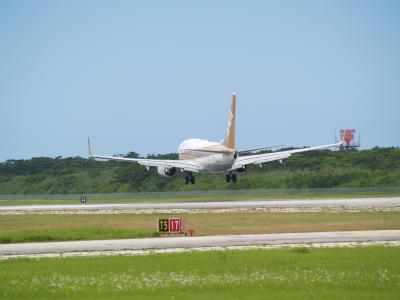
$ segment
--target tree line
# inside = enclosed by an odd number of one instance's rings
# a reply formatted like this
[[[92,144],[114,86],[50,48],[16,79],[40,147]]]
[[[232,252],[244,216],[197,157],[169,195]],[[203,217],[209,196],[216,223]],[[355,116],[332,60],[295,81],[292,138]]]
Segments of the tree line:
[[[148,171],[143,167],[135,163],[117,162],[98,162],[79,157],[56,158],[42,157],[37,157],[27,160],[8,160],[0,165],[0,194],[35,194],[68,193],[101,193],[167,191],[188,190],[276,188],[311,188],[400,186],[400,148],[396,147],[381,148],[377,147],[367,150],[336,151],[324,150],[296,154],[280,163],[276,162],[264,164],[262,168],[253,165],[239,178],[236,184],[225,184],[224,174],[198,174],[196,185],[186,187],[183,183],[183,176],[179,171],[175,177],[167,178],[159,176],[153,167]],[[177,153],[160,155],[148,155],[149,158],[177,159]],[[140,157],[136,152],[130,152],[125,157]]]

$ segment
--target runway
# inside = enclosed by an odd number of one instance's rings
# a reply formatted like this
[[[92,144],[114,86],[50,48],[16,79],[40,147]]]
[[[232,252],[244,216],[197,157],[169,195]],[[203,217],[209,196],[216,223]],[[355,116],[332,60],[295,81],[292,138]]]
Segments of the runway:
[[[374,243],[393,242],[400,243],[400,230],[377,230],[375,231],[350,231],[328,232],[290,233],[264,234],[238,235],[212,236],[186,237],[168,237],[136,239],[106,240],[58,242],[12,244],[4,244],[0,245],[0,259],[5,259],[15,257],[30,257],[33,255],[43,255],[77,253],[85,253],[85,255],[91,255],[91,253],[103,253],[103,255],[110,251],[116,254],[123,254],[128,251],[148,251],[172,249],[196,249],[221,247],[224,248],[230,247],[267,246],[282,246],[301,245],[324,244],[357,243]]]
[[[320,211],[400,211],[400,197],[384,197],[380,198],[365,198],[333,199],[303,199],[281,200],[257,200],[206,202],[183,202],[153,203],[149,202],[137,203],[90,204],[70,204],[48,205],[24,205],[0,206],[0,215],[11,214],[38,213],[67,214],[91,214],[96,213],[101,214],[124,213],[191,213],[214,212],[241,211],[293,211],[297,212]]]

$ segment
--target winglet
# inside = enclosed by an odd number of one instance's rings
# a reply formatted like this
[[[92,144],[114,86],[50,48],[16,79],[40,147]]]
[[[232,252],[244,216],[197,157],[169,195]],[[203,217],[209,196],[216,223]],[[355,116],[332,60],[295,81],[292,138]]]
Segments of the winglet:
[[[235,133],[236,113],[236,95],[237,94],[233,93],[230,114],[230,118],[228,124],[227,132],[225,137],[222,142],[222,145],[232,149],[235,149]]]
[[[87,140],[88,146],[88,157],[90,158],[94,157],[93,156],[91,145],[89,137]]]

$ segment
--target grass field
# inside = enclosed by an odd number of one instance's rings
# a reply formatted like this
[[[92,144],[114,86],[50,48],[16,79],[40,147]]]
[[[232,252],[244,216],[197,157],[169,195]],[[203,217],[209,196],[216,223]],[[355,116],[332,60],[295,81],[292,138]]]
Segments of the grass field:
[[[239,250],[231,251],[192,252],[168,254],[153,254],[145,256],[77,257],[73,258],[17,259],[0,261],[0,298],[7,299],[205,299],[377,299],[399,299],[400,291],[400,249],[396,247],[371,247],[341,248],[312,248]]]
[[[204,213],[198,214],[179,214],[179,216],[185,218],[187,223],[187,228],[194,228],[194,235],[252,234],[261,233],[294,232],[329,231],[354,230],[367,230],[400,229],[400,212],[355,212],[347,213],[325,212],[295,213],[251,212],[231,212],[227,213],[209,214]],[[125,214],[83,215],[26,214],[22,215],[0,215],[0,243],[7,243],[41,241],[84,240],[145,237],[157,236],[156,228],[158,218],[168,217],[172,215],[154,214]]]

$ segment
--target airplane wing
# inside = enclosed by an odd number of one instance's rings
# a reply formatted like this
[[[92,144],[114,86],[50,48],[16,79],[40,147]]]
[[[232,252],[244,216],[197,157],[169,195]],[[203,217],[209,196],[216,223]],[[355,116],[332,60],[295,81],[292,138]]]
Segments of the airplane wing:
[[[88,154],[89,159],[113,160],[114,161],[134,162],[144,166],[148,168],[149,167],[175,168],[191,172],[199,172],[199,167],[194,161],[190,160],[172,160],[152,159],[130,158],[110,156],[94,155],[91,148],[90,140],[88,138],[88,144],[89,156]]]
[[[259,151],[267,150],[275,148],[281,148],[285,146],[289,146],[287,145],[283,144],[281,145],[277,145],[269,146],[261,148],[257,148],[249,149],[238,151],[238,153],[239,155],[247,153],[251,153]]]
[[[263,154],[259,154],[246,156],[239,156],[235,161],[230,171],[236,170],[241,168],[247,165],[254,164],[254,165],[261,164],[273,161],[282,160],[290,157],[292,154],[304,152],[321,149],[337,146],[342,143],[336,143],[334,144],[324,145],[320,146],[304,148],[277,152]]]

